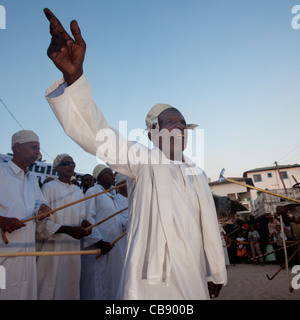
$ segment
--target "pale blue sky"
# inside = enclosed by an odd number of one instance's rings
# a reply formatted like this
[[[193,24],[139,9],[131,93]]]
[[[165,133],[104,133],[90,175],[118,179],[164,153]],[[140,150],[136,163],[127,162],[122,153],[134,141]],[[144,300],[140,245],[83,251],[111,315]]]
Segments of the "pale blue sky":
[[[50,41],[49,26],[42,9],[47,6],[55,13],[68,30],[71,19],[77,19],[88,46],[84,69],[93,89],[94,99],[102,109],[109,123],[118,128],[118,120],[128,120],[128,130],[145,127],[144,120],[149,109],[157,102],[168,103],[179,109],[189,122],[197,123],[205,134],[205,170],[211,179],[216,179],[224,166],[227,176],[241,176],[245,170],[272,165],[276,160],[281,164],[300,163],[299,119],[300,113],[300,32],[291,27],[292,7],[300,2],[288,0],[120,0],[87,0],[83,1],[65,0],[21,0],[0,0],[0,4],[6,8],[6,30],[0,30],[0,97],[23,126],[39,134],[45,159],[49,162],[59,153],[68,153],[74,157],[79,172],[91,172],[97,163],[94,156],[87,154],[65,135],[44,97],[47,87],[62,76],[47,57],[46,51]],[[0,103],[0,123],[1,129],[0,154],[10,152],[11,135],[21,129]]]

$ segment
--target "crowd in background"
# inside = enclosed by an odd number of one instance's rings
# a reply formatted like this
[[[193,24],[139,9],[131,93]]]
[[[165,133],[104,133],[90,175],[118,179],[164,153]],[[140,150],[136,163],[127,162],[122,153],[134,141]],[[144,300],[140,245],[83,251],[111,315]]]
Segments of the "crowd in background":
[[[286,262],[285,261],[283,246],[283,238],[284,236],[288,247],[288,256],[292,255],[294,251],[298,249],[300,245],[288,246],[294,243],[300,241],[300,227],[299,218],[292,215],[287,215],[283,216],[284,233],[282,232],[280,222],[276,216],[270,215],[256,220],[252,217],[247,221],[236,219],[231,223],[224,226],[227,251],[229,256],[230,264],[243,263],[250,263],[263,265],[266,263],[274,263],[282,265]],[[290,266],[293,265],[300,264],[300,256],[299,252],[291,261]],[[256,259],[252,258],[263,256]],[[270,252],[277,250],[276,252],[272,253]]]

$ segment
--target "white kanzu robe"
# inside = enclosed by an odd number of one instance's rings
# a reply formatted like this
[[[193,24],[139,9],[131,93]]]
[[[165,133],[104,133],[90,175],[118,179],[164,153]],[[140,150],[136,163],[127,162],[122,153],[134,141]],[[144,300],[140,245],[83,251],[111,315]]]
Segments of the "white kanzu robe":
[[[129,198],[125,197],[119,193],[117,193],[114,197],[115,202],[118,207],[119,210],[121,210],[128,207],[128,199]],[[128,209],[127,209],[120,214],[120,217],[122,225],[123,231],[125,231],[127,230],[128,218],[129,218]],[[126,245],[126,240],[124,243],[125,247]]]
[[[204,172],[199,168],[195,168],[187,158],[183,164],[165,164],[167,160],[159,149],[155,148],[150,150],[140,144],[130,142],[115,130],[109,127],[101,111],[94,103],[90,86],[84,75],[68,88],[62,79],[53,84],[46,92],[46,96],[55,114],[62,125],[66,133],[86,151],[99,157],[106,161],[112,169],[127,176],[129,215],[126,258],[119,291],[118,299],[209,299],[207,281],[212,281],[217,284],[225,284],[227,280],[225,262],[214,202]],[[113,143],[107,143],[103,136],[111,135],[108,140],[115,134],[119,139]],[[193,175],[186,175],[187,167]],[[106,128],[107,132],[102,131]]]
[[[46,203],[38,184],[37,178],[29,172],[24,175],[24,171],[11,161],[0,165],[0,180],[1,184],[0,199],[0,216],[13,218],[14,217],[23,220],[33,217],[37,212],[41,204]],[[37,288],[36,261],[36,257],[16,257],[14,258],[0,258],[0,265],[4,267],[6,272],[6,289],[0,289],[0,300],[28,300],[37,299]],[[4,253],[9,252],[35,252],[35,243],[36,221],[27,222],[25,227],[10,233],[6,233],[9,244],[5,245],[1,238],[0,245],[0,251]]]
[[[69,256],[40,256],[37,260],[38,284],[38,300],[75,300],[80,298],[80,283],[81,259],[79,255],[71,255]],[[76,251],[80,250],[80,241],[66,234],[55,234],[58,229],[63,225],[76,226],[80,226],[85,217],[85,210],[84,201],[77,204],[56,212],[52,215],[42,224],[37,228],[40,241],[42,241],[41,246],[41,251],[49,252],[58,251]],[[55,209],[83,198],[83,194],[79,187],[72,184],[64,183],[57,179],[49,182],[43,186],[42,190],[46,200],[51,209]]]
[[[120,240],[112,249],[108,254],[96,259],[96,255],[90,255],[82,256],[81,294],[81,300],[115,300],[120,282],[121,274],[124,262],[125,252],[122,240]],[[101,240],[112,243],[115,240],[123,233],[121,218],[117,215],[94,228],[91,235],[83,240],[84,249],[93,250],[98,248],[94,244]],[[88,220],[92,225],[105,219],[119,210],[114,200],[114,196],[109,192],[86,201],[86,211]],[[102,186],[97,184],[86,192],[86,197],[99,193],[105,190]]]

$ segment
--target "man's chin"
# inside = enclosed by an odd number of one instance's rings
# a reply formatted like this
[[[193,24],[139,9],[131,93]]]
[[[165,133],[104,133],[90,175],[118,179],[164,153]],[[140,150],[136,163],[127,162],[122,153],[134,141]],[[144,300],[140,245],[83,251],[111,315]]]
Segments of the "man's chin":
[[[36,163],[38,159],[39,158],[35,157],[31,159],[30,164],[31,165],[35,163],[35,161]]]

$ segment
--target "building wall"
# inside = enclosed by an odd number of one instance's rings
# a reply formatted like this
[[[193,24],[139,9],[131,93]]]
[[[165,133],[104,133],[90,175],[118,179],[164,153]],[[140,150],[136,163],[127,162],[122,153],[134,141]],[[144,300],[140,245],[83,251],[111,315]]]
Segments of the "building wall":
[[[231,200],[239,202],[239,203],[245,207],[245,211],[235,213],[240,217],[238,218],[240,218],[244,220],[246,216],[248,216],[252,214],[253,207],[252,203],[252,199],[251,190],[248,191],[246,187],[233,183],[224,181],[226,182],[219,183],[215,183],[215,182],[210,184],[210,187],[213,194],[219,196],[227,197]],[[241,182],[239,178],[239,183],[245,183],[244,179]],[[236,180],[233,177],[232,180]],[[244,215],[242,218],[241,214]]]
[[[262,171],[252,172],[248,172],[247,175],[248,178],[252,178],[252,180],[256,188],[257,187],[263,189],[270,189],[268,190],[276,189],[280,189],[284,188],[283,184],[279,176],[279,175],[278,171],[273,169],[274,170]],[[286,188],[292,188],[295,183],[296,183],[293,177],[294,176],[299,183],[300,181],[300,167],[293,167],[295,168],[290,168],[280,169],[281,172],[286,172],[287,177],[283,179]],[[261,178],[261,181],[258,181],[259,178]]]
[[[222,182],[224,183],[210,185],[211,190],[213,193],[214,194],[221,196],[228,196],[228,194],[234,194],[243,193],[247,192],[247,188],[233,183],[227,183]]]

